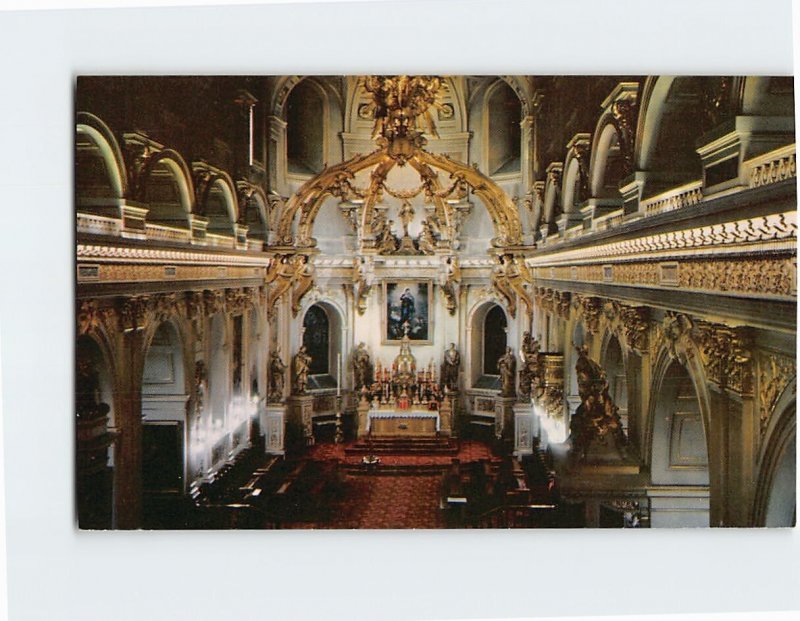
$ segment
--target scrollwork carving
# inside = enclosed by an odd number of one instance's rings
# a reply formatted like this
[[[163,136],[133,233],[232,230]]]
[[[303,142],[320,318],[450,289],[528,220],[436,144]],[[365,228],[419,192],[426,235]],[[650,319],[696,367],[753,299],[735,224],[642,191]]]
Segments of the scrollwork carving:
[[[730,389],[739,394],[744,395],[752,394],[753,383],[752,352],[752,334],[749,328],[731,328],[724,325],[698,322],[695,327],[694,334],[708,378],[724,389]]]
[[[758,395],[760,419],[760,432],[763,437],[778,400],[781,395],[785,390],[792,378],[796,377],[796,362],[790,358],[774,354],[759,356]]]

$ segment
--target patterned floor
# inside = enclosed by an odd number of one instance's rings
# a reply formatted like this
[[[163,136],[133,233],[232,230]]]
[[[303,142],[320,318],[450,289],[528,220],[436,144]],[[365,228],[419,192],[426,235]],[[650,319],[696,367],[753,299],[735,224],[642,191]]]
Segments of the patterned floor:
[[[438,465],[445,466],[450,464],[453,458],[457,458],[463,463],[472,462],[491,458],[491,451],[489,447],[481,442],[466,440],[460,442],[459,451],[456,455],[380,455],[381,463],[387,465]],[[307,456],[310,460],[319,461],[335,460],[347,464],[357,464],[361,462],[362,456],[345,456],[345,444],[324,443],[310,447]]]
[[[348,474],[343,477],[341,489],[329,507],[318,507],[328,518],[324,520],[284,523],[283,528],[405,529],[409,528],[424,529],[442,528],[446,526],[443,512],[440,508],[442,474],[396,473],[374,473],[370,474]],[[457,455],[380,455],[381,464],[388,466],[409,466],[412,473],[414,466],[448,466],[456,456],[462,463],[491,459],[491,449],[480,442],[462,441]],[[313,461],[325,461],[334,460],[340,463],[356,465],[361,462],[361,456],[345,456],[345,445],[326,443],[310,447],[305,457]]]
[[[413,528],[440,528],[444,525],[439,504],[440,476],[424,476],[359,475],[346,477],[346,492],[334,513],[336,517],[333,523],[325,526],[329,528],[388,529]]]

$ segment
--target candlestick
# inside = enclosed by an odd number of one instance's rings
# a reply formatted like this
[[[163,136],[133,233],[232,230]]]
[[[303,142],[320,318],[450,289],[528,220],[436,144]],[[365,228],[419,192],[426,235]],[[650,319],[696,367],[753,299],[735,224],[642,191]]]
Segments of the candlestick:
[[[337,356],[337,396],[341,396],[341,370],[342,356],[340,352]]]

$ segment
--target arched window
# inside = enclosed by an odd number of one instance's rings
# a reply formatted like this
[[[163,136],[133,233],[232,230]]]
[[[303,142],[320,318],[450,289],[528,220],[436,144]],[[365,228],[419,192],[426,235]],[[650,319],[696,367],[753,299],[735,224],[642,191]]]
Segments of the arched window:
[[[505,353],[507,322],[505,314],[500,306],[494,305],[487,313],[484,321],[483,332],[483,375],[499,375],[497,362],[501,356]]]
[[[330,342],[329,319],[324,309],[318,305],[313,305],[308,310],[303,321],[303,343],[312,359],[310,370],[311,375],[329,374],[330,370]]]
[[[287,138],[287,150],[288,170],[289,174],[313,175],[322,171],[324,162],[324,124],[325,106],[322,94],[310,81],[304,80],[297,85],[290,93],[286,104]]]
[[[488,100],[488,167],[490,175],[519,173],[521,164],[521,136],[520,132],[521,112],[521,104],[513,90],[506,83],[502,82],[492,90]]]

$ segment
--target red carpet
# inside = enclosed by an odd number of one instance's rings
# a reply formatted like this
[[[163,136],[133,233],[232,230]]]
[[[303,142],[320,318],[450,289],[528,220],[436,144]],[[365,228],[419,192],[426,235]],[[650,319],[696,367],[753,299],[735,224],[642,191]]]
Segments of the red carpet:
[[[491,459],[491,449],[480,442],[462,441],[457,455],[380,455],[381,466],[410,466],[409,474],[390,474],[372,473],[350,474],[343,476],[341,491],[328,507],[316,507],[329,517],[323,520],[283,523],[282,528],[406,529],[410,528],[429,529],[446,527],[443,513],[440,507],[442,474],[421,474],[412,472],[414,466],[441,466],[443,471],[456,456],[463,463]],[[361,456],[345,456],[345,446],[325,443],[310,447],[303,458],[315,461],[336,461],[343,464],[356,466],[361,463]]]
[[[461,442],[458,454],[454,455],[380,455],[381,463],[385,465],[437,465],[446,466],[450,464],[453,458],[457,458],[463,463],[472,462],[491,458],[491,449],[483,443],[468,440]],[[334,460],[347,464],[355,465],[361,462],[361,456],[345,456],[345,444],[336,445],[327,443],[313,446],[308,449],[307,458],[314,461],[323,461]]]

